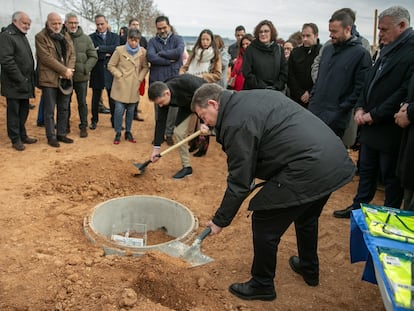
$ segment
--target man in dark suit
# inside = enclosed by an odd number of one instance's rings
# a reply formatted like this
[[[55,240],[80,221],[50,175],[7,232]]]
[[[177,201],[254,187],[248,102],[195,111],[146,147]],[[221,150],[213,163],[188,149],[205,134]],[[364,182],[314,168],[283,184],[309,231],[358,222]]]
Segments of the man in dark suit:
[[[101,98],[103,89],[106,88],[109,101],[111,116],[111,122],[113,128],[114,103],[110,96],[113,77],[111,73],[107,69],[107,64],[116,47],[120,45],[119,35],[110,31],[109,32],[107,18],[101,14],[95,15],[95,21],[97,28],[96,32],[91,34],[90,36],[97,51],[98,55],[98,60],[91,73],[90,82],[90,86],[92,89],[92,117],[90,127],[91,130],[96,129],[99,119],[98,115],[99,109],[99,102]]]
[[[403,190],[396,175],[396,168],[402,132],[402,128],[395,124],[394,115],[400,108],[400,104],[406,100],[409,81],[414,71],[414,32],[410,26],[410,14],[404,7],[394,6],[383,11],[379,16],[379,39],[383,45],[379,56],[369,73],[362,93],[356,105],[354,118],[357,124],[361,126],[360,135],[361,148],[360,153],[359,183],[357,192],[352,205],[343,210],[334,211],[334,216],[340,218],[349,218],[352,210],[360,207],[360,203],[369,203],[374,197],[377,186],[378,174],[380,173],[385,190],[385,198],[384,205],[389,207],[400,208],[403,195]]]

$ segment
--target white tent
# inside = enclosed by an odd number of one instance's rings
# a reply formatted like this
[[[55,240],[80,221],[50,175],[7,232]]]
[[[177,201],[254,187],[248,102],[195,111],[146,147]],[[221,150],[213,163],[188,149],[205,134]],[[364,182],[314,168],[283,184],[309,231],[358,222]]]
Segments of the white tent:
[[[70,12],[61,7],[58,1],[49,2],[45,0],[0,0],[1,11],[0,12],[0,26],[3,27],[9,25],[12,19],[12,14],[17,11],[23,11],[28,14],[32,21],[31,27],[27,35],[29,41],[33,51],[35,55],[35,48],[34,39],[36,34],[44,27],[47,17],[50,12],[55,12],[61,15],[64,20],[65,14]],[[80,24],[85,34],[89,34],[95,31],[96,27],[94,23],[82,17],[78,16]]]

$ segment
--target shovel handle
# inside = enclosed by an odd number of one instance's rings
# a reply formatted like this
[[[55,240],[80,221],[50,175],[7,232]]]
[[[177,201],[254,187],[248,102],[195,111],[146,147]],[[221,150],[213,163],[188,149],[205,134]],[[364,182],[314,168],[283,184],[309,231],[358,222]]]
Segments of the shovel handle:
[[[211,227],[206,227],[202,232],[197,238],[197,240],[201,242],[203,240],[210,234],[212,230]]]
[[[161,157],[173,150],[188,142],[197,137],[201,134],[201,130],[198,130],[191,135],[187,137],[181,141],[177,143],[160,153],[159,156]]]

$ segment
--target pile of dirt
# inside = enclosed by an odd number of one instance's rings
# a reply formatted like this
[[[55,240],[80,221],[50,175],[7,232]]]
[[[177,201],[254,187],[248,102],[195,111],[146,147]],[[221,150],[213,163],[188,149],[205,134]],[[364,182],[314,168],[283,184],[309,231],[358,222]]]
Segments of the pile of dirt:
[[[0,300],[0,310],[10,311],[25,310],[95,310],[99,311],[138,310],[142,311],[191,310],[301,310],[305,309],[324,310],[383,310],[383,305],[377,286],[361,281],[363,264],[349,264],[349,220],[332,218],[332,211],[349,205],[355,193],[358,179],[334,193],[325,208],[320,219],[319,257],[321,273],[319,286],[315,288],[307,286],[300,277],[289,268],[288,257],[297,254],[294,228],[288,229],[279,246],[278,261],[275,283],[278,298],[274,302],[243,301],[231,295],[228,291],[229,284],[248,280],[253,256],[249,213],[247,209],[248,199],[242,206],[232,224],[219,235],[206,237],[202,245],[202,252],[215,260],[203,266],[189,267],[185,261],[155,252],[149,252],[141,257],[119,256],[105,256],[102,249],[89,241],[83,232],[83,219],[99,204],[107,200],[132,195],[154,195],[177,201],[190,209],[198,220],[200,233],[219,205],[226,186],[226,156],[212,137],[206,157],[192,159],[193,175],[180,181],[174,180],[170,177],[181,168],[178,152],[172,152],[155,163],[150,164],[144,174],[134,178],[137,170],[132,163],[147,160],[151,154],[154,129],[153,105],[144,97],[139,104],[145,122],[134,122],[132,131],[138,142],[134,144],[122,140],[118,146],[112,144],[114,134],[108,115],[101,114],[97,129],[83,139],[79,139],[76,97],[72,99],[71,137],[76,141],[72,144],[53,149],[47,145],[44,129],[36,126],[36,111],[31,111],[27,124],[28,134],[39,139],[38,143],[26,146],[26,150],[20,153],[12,149],[5,128],[5,99],[0,97],[0,129],[0,138],[2,182],[0,189]],[[373,203],[381,204],[384,196],[379,191]],[[39,96],[33,103],[38,104]]]

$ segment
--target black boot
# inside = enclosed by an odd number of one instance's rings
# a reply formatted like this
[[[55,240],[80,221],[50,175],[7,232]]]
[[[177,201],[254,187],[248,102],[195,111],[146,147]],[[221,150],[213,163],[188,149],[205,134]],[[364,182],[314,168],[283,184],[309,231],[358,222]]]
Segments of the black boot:
[[[208,149],[209,143],[209,136],[200,136],[200,138],[201,142],[200,142],[198,151],[192,155],[195,157],[201,157],[205,155]]]

